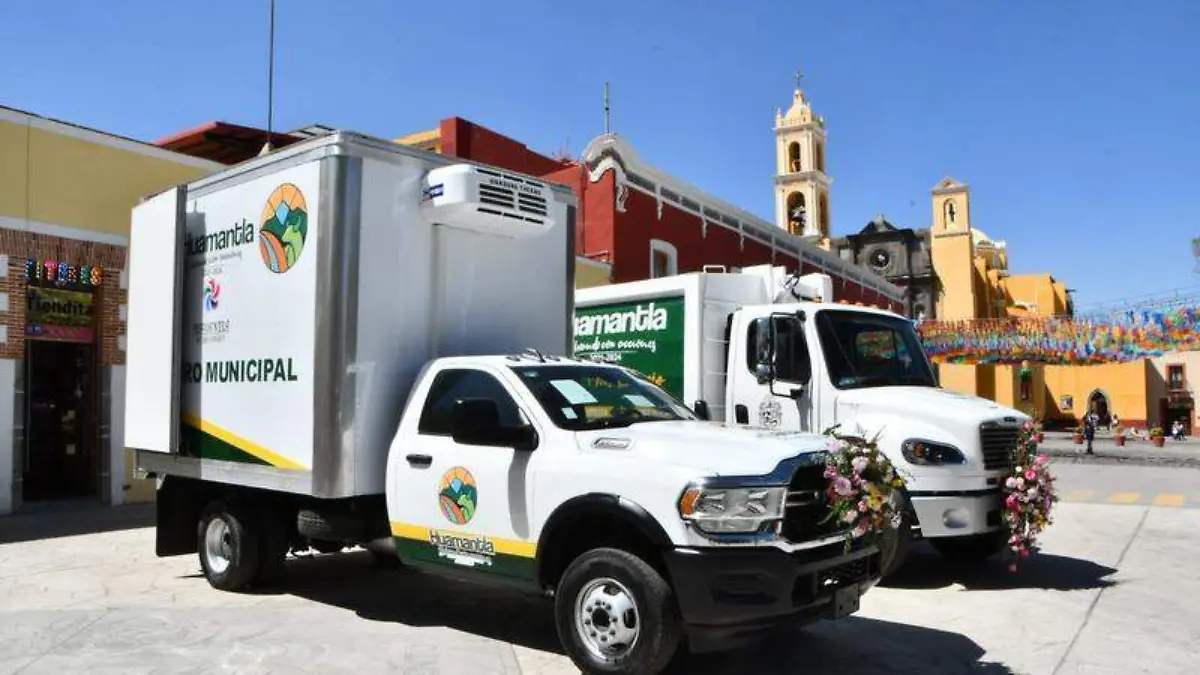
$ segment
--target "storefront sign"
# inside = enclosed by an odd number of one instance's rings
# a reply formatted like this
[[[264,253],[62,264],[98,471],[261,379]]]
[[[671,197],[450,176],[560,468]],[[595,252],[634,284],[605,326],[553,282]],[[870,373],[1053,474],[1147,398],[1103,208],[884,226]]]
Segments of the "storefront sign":
[[[85,292],[35,287],[28,287],[27,292],[26,336],[30,338],[52,340],[83,342],[90,342],[93,338],[93,293]]]
[[[39,282],[52,283],[60,285],[77,285],[87,287],[96,287],[101,285],[103,278],[102,267],[85,265],[79,266],[62,261],[31,259],[26,260],[25,271],[25,282]]]

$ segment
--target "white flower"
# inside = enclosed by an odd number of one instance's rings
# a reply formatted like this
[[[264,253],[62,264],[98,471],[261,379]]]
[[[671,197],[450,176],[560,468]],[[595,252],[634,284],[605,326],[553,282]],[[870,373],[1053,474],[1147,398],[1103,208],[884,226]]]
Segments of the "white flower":
[[[1020,490],[1025,490],[1025,482],[1023,478],[1019,477],[1016,479],[1016,483],[1015,487]]]
[[[865,471],[869,463],[867,458],[863,457],[857,457],[852,461],[852,465],[856,473],[861,474]]]
[[[1038,493],[1038,489],[1035,487],[1030,487],[1026,493],[1030,501],[1037,499]]]
[[[1017,487],[1017,479],[1013,477],[1009,477],[1006,482],[1006,487],[1011,489]]]
[[[850,510],[843,516],[843,520],[847,523],[852,523],[856,520],[858,516],[858,512],[854,510]]]

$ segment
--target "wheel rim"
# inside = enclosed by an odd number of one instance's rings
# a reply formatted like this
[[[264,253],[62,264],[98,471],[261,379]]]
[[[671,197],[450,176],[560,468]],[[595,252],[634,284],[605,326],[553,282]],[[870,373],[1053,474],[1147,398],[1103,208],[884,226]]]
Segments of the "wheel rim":
[[[589,582],[578,593],[575,604],[575,629],[581,641],[592,656],[605,662],[612,662],[629,654],[636,644],[640,633],[640,618],[633,594],[622,583],[610,578],[599,578]]]
[[[230,565],[232,557],[232,533],[226,522],[221,518],[214,518],[208,522],[205,534],[205,555],[209,569],[214,574],[223,574]]]

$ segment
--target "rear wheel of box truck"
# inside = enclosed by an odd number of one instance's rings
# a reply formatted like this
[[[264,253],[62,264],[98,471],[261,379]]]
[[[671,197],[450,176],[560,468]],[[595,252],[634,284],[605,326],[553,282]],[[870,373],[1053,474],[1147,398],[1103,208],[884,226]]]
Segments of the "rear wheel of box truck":
[[[231,591],[240,589],[250,583],[258,571],[261,547],[259,523],[253,512],[238,502],[217,500],[209,503],[202,512],[197,531],[198,554],[203,572],[210,585],[217,589]]]
[[[681,639],[682,629],[672,589],[660,573],[638,556],[620,549],[598,548],[583,553],[568,566],[558,585],[555,602],[556,625],[564,650],[582,672],[626,675],[659,673],[676,653]]]

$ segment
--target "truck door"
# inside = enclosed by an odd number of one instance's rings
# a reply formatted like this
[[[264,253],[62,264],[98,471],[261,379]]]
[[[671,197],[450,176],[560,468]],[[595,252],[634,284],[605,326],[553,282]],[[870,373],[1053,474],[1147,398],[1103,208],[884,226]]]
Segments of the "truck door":
[[[514,432],[506,438],[517,438],[519,430],[528,430],[530,417],[519,405],[497,373],[473,367],[443,369],[435,375],[420,415],[417,431],[401,448],[393,478],[392,530],[400,558],[407,563],[449,566],[483,575],[505,577],[515,581],[535,581],[534,552],[529,516],[533,482],[531,464],[536,454],[519,442],[496,441],[494,435],[477,443],[457,442],[452,435],[456,407],[462,400],[470,404],[493,401],[500,428]]]
[[[805,322],[800,314],[765,311],[759,314],[741,309],[735,318],[731,332],[730,362],[728,366],[728,410],[732,410],[732,419],[738,423],[791,430],[820,431],[814,428],[815,392],[812,387],[812,367]]]

